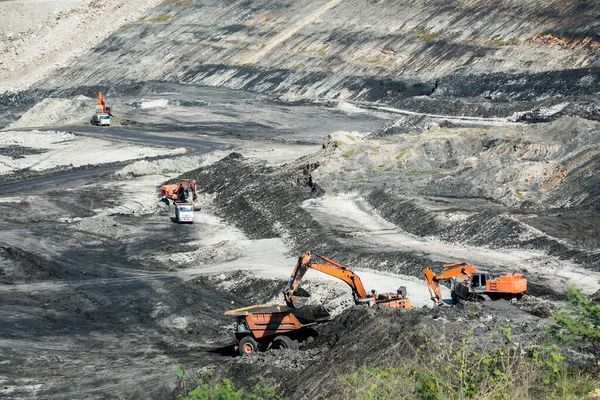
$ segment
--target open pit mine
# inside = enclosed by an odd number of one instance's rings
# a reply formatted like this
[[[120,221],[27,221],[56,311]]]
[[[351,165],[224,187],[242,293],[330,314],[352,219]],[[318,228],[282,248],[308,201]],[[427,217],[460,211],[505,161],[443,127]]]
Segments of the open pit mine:
[[[421,1],[379,0],[62,0],[4,0],[0,10],[0,399],[600,399],[600,2],[590,0],[475,0]]]

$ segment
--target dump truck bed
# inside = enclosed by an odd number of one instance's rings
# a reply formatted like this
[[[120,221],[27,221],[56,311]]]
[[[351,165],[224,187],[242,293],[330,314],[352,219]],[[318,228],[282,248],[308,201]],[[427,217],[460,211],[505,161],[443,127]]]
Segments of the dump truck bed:
[[[234,310],[226,311],[223,315],[230,316],[234,316],[238,317],[261,314],[291,314],[303,324],[313,324],[328,321],[331,317],[330,315],[324,307],[320,305],[312,306],[306,306],[297,309],[282,305],[270,305],[256,305]]]

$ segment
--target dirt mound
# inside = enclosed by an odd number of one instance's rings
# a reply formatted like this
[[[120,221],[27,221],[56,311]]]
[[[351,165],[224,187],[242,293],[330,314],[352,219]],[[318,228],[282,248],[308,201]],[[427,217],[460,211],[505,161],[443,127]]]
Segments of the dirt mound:
[[[0,147],[0,155],[8,157],[15,159],[23,158],[27,155],[36,154],[41,154],[47,151],[46,149],[35,148],[15,145],[10,145],[8,146]]]
[[[546,300],[541,299],[530,295],[524,295],[516,304],[518,308],[530,314],[537,316],[541,318],[547,318],[551,316],[556,309],[556,306],[552,303]]]
[[[434,126],[440,126],[432,118],[421,115],[408,115],[387,124],[380,129],[374,132],[371,137],[375,138],[391,136],[412,132],[415,133],[419,133],[427,130]]]
[[[452,343],[462,343],[469,329],[474,332],[472,344],[475,348],[488,348],[494,341],[495,333],[501,325],[511,326],[514,340],[526,342],[544,334],[543,320],[521,311],[508,302],[501,301],[491,305],[470,304],[463,306],[402,310],[384,308],[380,309],[356,306],[348,309],[328,323],[319,325],[317,329],[319,335],[315,342],[309,344],[306,351],[274,351],[232,360],[221,372],[234,377],[239,384],[248,385],[247,378],[260,374],[294,399],[320,398],[335,395],[337,378],[341,375],[351,373],[361,366],[366,365],[376,367],[398,367],[402,361],[418,356],[419,347],[429,340],[443,347],[450,347]]]
[[[91,98],[80,95],[72,99],[62,98],[47,98],[38,103],[26,112],[16,121],[7,127],[9,129],[31,127],[37,127],[79,124],[88,122],[95,111],[95,101]]]
[[[320,197],[324,192],[318,181],[313,178],[314,171],[318,169],[320,164],[314,157],[304,157],[279,168],[267,166],[264,162],[252,159],[247,159],[236,152],[209,166],[201,168],[182,175],[175,179],[192,178],[197,180],[199,191],[214,196],[215,211],[225,220],[236,226],[252,239],[280,237],[290,246],[296,255],[310,248],[347,265],[383,269],[391,272],[422,276],[422,265],[428,265],[431,261],[416,255],[397,251],[365,253],[338,239],[334,231],[317,221],[302,205],[306,200]]]

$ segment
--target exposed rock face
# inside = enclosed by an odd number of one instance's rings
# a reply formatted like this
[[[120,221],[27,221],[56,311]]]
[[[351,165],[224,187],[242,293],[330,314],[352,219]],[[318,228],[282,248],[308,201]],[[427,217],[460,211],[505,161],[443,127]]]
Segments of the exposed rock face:
[[[226,3],[209,1],[169,1],[153,9],[149,14],[125,27],[102,42],[89,53],[38,85],[45,88],[86,86],[92,84],[119,86],[123,83],[156,80],[191,82],[278,94],[288,98],[341,98],[372,101],[381,100],[391,104],[433,109],[443,104],[406,103],[406,99],[421,95],[436,98],[477,98],[491,102],[512,100],[529,101],[556,96],[590,96],[597,93],[600,41],[597,35],[599,4],[593,2],[541,1],[408,2],[352,0],[312,1],[299,2],[283,1],[239,1]],[[485,111],[480,109],[468,113],[480,115]]]

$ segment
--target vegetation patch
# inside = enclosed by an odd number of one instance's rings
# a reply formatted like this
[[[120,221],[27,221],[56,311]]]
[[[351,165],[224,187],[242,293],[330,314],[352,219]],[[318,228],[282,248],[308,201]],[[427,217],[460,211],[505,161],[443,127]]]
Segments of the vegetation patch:
[[[379,56],[376,57],[371,59],[369,59],[364,57],[360,57],[356,60],[363,63],[366,63],[376,65],[382,67],[389,67],[393,65],[394,61],[393,59],[390,59]]]
[[[351,149],[346,152],[342,154],[343,157],[347,159],[348,159],[355,153],[355,149]]]
[[[363,365],[356,373],[341,376],[338,381],[342,399],[411,399],[432,400],[495,399],[584,398],[597,387],[600,381],[592,372],[568,369],[556,345],[532,346],[524,349],[512,341],[510,326],[501,326],[487,349],[478,349],[472,344],[473,332],[469,331],[467,337],[458,345],[447,344],[442,345],[433,340],[429,339],[418,349],[416,358],[397,363],[402,367],[375,368]]]
[[[439,33],[433,32],[427,28],[422,26],[419,26],[414,29],[413,33],[415,36],[421,40],[426,41],[431,41],[439,38]]]
[[[590,299],[578,288],[571,286],[568,290],[568,294],[566,300],[567,306],[564,310],[560,310],[555,313],[553,317],[554,324],[551,332],[562,342],[569,341],[583,341],[600,344],[600,302]]]
[[[192,5],[192,0],[164,0],[162,4],[165,5],[169,5],[183,7],[188,7]]]
[[[442,172],[442,169],[430,169],[432,170],[413,171],[409,172],[410,175],[429,175],[438,174]]]
[[[260,377],[250,378],[252,384],[250,389],[238,389],[230,379],[224,379],[217,381],[212,381],[210,372],[203,375],[198,381],[198,386],[189,392],[184,391],[176,398],[179,400],[284,400],[285,398],[277,394],[275,389],[266,384],[264,378]]]
[[[138,20],[138,22],[160,23],[164,23],[169,21],[173,17],[169,14],[162,14],[158,16],[153,18],[143,17]]]
[[[327,53],[329,45],[325,45],[321,47],[317,52],[318,55],[321,56],[325,55]]]
[[[525,189],[516,189],[515,193],[518,199],[520,200],[524,200],[528,191]]]
[[[397,160],[406,156],[409,152],[409,150],[405,150],[400,152],[395,155],[395,159]]]

